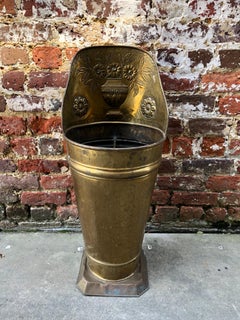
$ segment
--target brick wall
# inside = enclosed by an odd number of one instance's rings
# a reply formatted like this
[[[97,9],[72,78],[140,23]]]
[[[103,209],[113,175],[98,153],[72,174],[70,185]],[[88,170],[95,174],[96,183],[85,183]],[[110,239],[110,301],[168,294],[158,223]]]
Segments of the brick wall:
[[[71,60],[77,50],[86,46],[109,43],[136,45],[149,51],[156,57],[170,112],[168,135],[165,145],[163,158],[153,195],[147,230],[192,230],[229,228],[234,231],[240,224],[240,45],[239,0],[213,1],[209,0],[151,0],[102,0],[0,0],[0,63],[1,69],[0,99],[0,228],[4,230],[13,228],[30,229],[78,226],[76,204],[62,136],[60,110]]]

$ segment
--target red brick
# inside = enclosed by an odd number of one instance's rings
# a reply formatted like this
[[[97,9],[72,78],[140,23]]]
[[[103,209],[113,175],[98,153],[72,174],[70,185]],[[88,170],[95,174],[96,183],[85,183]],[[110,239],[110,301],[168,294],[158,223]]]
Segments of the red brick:
[[[192,139],[188,137],[174,137],[172,141],[172,152],[175,157],[183,157],[185,158],[190,157],[193,155],[192,146]]]
[[[165,222],[174,221],[177,219],[179,211],[179,208],[172,206],[157,206],[155,211],[155,215],[153,217],[153,222]]]
[[[23,91],[24,89],[25,76],[24,72],[18,71],[9,71],[4,74],[3,73],[2,83],[4,88],[7,89],[17,91]]]
[[[16,154],[22,156],[29,156],[36,155],[37,153],[36,143],[35,139],[26,137],[22,138],[16,138],[12,139],[10,143],[13,151]]]
[[[209,222],[215,223],[219,221],[224,221],[226,217],[228,212],[227,211],[225,208],[214,207],[206,211],[205,220]]]
[[[202,207],[182,206],[180,210],[180,221],[186,222],[187,221],[195,220],[199,220],[203,217],[204,213],[204,211]]]
[[[25,134],[27,129],[26,127],[26,123],[24,119],[19,117],[13,116],[6,117],[8,116],[4,117],[0,117],[0,134],[13,135],[23,135]]]
[[[236,175],[237,176],[229,176],[223,175],[225,176],[213,176],[209,177],[206,183],[206,186],[209,190],[218,192],[230,190],[232,191],[236,190],[236,191],[240,189],[240,176]]]
[[[160,189],[169,190],[179,190],[198,191],[202,190],[205,188],[203,180],[200,177],[196,176],[158,176],[157,181],[157,185],[158,185]]]
[[[165,140],[163,145],[162,154],[169,154],[171,150],[170,143],[169,139],[167,137],[166,140]]]
[[[4,96],[0,96],[0,112],[4,112],[6,109],[6,104],[7,106],[6,100]]]
[[[2,47],[1,50],[2,64],[5,65],[13,65],[19,63],[25,64],[29,63],[29,59],[28,54],[26,50],[22,48],[12,47]]]
[[[235,92],[240,90],[240,71],[235,71],[237,72],[217,73],[213,73],[207,74],[202,76],[201,82],[203,90],[208,90],[220,92],[228,92],[230,91]]]
[[[234,221],[240,221],[240,207],[232,207],[228,209],[228,214],[230,219]]]
[[[52,69],[57,68],[62,65],[62,54],[61,49],[60,49],[56,47],[47,47],[43,46],[45,47],[35,47],[32,52],[33,56],[33,60],[40,68],[45,69]]]
[[[16,170],[16,166],[14,162],[14,161],[7,159],[0,159],[0,172],[15,172]]]
[[[222,192],[219,197],[219,201],[220,205],[224,207],[227,206],[240,206],[240,192]]]
[[[188,205],[192,206],[214,205],[212,206],[217,205],[218,201],[218,195],[217,193],[203,192],[189,192],[185,191],[179,192],[175,191],[170,202],[174,205]]]
[[[234,49],[236,50],[231,49],[233,50],[220,50],[219,52],[220,60],[220,64],[222,68],[231,68],[229,69],[239,68],[240,66],[240,50]]]
[[[62,132],[61,119],[62,118],[58,116],[54,116],[50,118],[49,119],[36,116],[32,116],[34,117],[29,117],[28,122],[28,126],[30,130],[31,130],[33,134],[47,134],[53,132]]]
[[[193,135],[207,135],[220,136],[224,135],[224,131],[227,125],[225,119],[215,118],[199,118],[195,119],[189,119],[189,126],[190,134]]]
[[[5,14],[16,15],[16,13],[15,0],[1,0],[0,3],[0,12],[4,13]]]
[[[240,139],[232,139],[230,142],[229,147],[229,151],[232,156],[239,156],[240,154]]]
[[[79,50],[79,48],[71,47],[73,48],[66,48],[66,57],[68,60],[72,60],[76,54]]]
[[[71,217],[75,219],[78,218],[78,210],[77,205],[69,205],[67,206],[58,206],[56,210],[57,216],[60,220],[66,220]]]
[[[161,79],[163,87],[164,90],[169,91],[192,91],[197,88],[198,82],[197,80],[192,80],[185,78],[175,78],[170,76],[166,74],[161,74]]]
[[[66,72],[60,72],[56,73],[50,72],[41,72],[31,71],[29,75],[29,82],[28,84],[29,88],[33,88],[40,89],[47,87],[56,87],[56,88],[60,87],[65,88],[67,83],[68,77],[68,73]]]
[[[201,150],[200,155],[203,156],[212,157],[223,156],[225,152],[225,147],[224,145],[225,139],[220,137],[204,137],[202,142],[201,145]]]
[[[73,187],[70,191],[71,201],[72,204],[77,204],[76,195],[74,190]]]
[[[42,176],[40,180],[40,184],[43,189],[64,189],[71,188],[73,187],[72,183],[72,179],[70,175],[62,174],[64,175],[50,175]]]
[[[42,172],[42,160],[38,159],[20,159],[22,160],[18,160],[18,170],[21,172]]]
[[[66,192],[63,191],[59,192],[53,192],[31,191],[23,191],[21,195],[21,203],[24,204],[34,206],[44,205],[49,204],[62,205],[66,203]]]
[[[228,97],[223,97],[219,99],[219,109],[222,114],[227,115],[236,115],[240,114],[240,96],[226,96]]]
[[[156,189],[153,191],[152,198],[152,204],[156,204],[163,205],[167,204],[170,198],[170,193],[166,190],[160,190]]]

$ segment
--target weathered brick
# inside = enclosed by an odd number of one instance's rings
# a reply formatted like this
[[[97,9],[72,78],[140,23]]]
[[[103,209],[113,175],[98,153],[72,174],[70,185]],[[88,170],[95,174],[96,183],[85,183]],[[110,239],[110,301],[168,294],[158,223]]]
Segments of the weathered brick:
[[[43,205],[50,204],[62,205],[66,203],[66,193],[65,191],[57,192],[52,192],[34,191],[23,191],[21,195],[21,203],[24,204],[32,206],[39,206]]]
[[[61,174],[63,175],[47,175],[41,176],[40,183],[41,187],[44,189],[63,189],[72,188],[73,186],[72,180],[71,176],[66,174]]]
[[[180,221],[186,222],[189,221],[194,220],[198,220],[202,219],[203,215],[204,215],[204,211],[202,207],[182,206],[180,210]]]
[[[240,66],[240,50],[235,50],[231,49],[233,50],[220,50],[219,52],[221,67],[224,68],[231,68],[229,69],[239,68]]]
[[[172,206],[157,206],[155,212],[154,216],[153,217],[153,222],[164,222],[173,221],[177,219],[179,211],[179,208]]]
[[[176,205],[204,206],[213,205],[211,206],[216,206],[218,202],[218,195],[217,193],[209,192],[197,192],[178,191],[174,192],[171,200],[171,204]]]
[[[167,74],[161,73],[161,75],[160,75],[163,87],[164,90],[169,91],[192,91],[197,88],[198,82],[197,80],[192,80],[185,78],[177,78],[173,76],[171,76]]]
[[[4,112],[6,109],[6,104],[7,106],[6,100],[4,96],[0,96],[0,112]]]
[[[29,117],[28,122],[28,126],[30,130],[31,130],[33,134],[47,134],[53,132],[62,132],[61,119],[62,118],[58,116],[54,116],[50,118],[49,119],[37,116],[32,116],[34,117]]]
[[[166,205],[169,201],[170,197],[170,193],[166,190],[160,190],[156,189],[153,191],[152,198],[152,204]]]
[[[234,221],[240,221],[240,207],[232,207],[228,209],[229,220],[230,219]]]
[[[213,54],[211,51],[203,49],[198,49],[200,50],[192,51],[188,52],[188,56],[191,61],[191,67],[194,67],[200,64],[201,64],[205,67],[206,67],[208,63],[212,60],[213,56]]]
[[[4,219],[5,219],[5,206],[2,204],[0,204],[0,221]],[[1,224],[0,227],[1,229]]]
[[[235,72],[217,73],[213,73],[207,74],[202,76],[201,83],[202,89],[204,90],[211,91],[212,93],[213,90],[219,92],[228,92],[230,91],[235,92],[240,90],[240,71],[233,71]]]
[[[201,177],[197,176],[158,176],[157,181],[157,185],[158,185],[160,189],[169,190],[178,190],[197,191],[204,190],[205,186],[204,182]]]
[[[44,46],[42,47],[35,47],[32,51],[33,56],[33,60],[40,68],[45,69],[52,69],[57,68],[62,65],[62,54],[61,50],[57,47]]]
[[[173,136],[178,135],[182,133],[184,129],[183,130],[183,125],[181,120],[179,119],[174,118],[170,117],[168,123],[167,135],[171,135]]]
[[[23,135],[25,134],[27,129],[26,127],[26,123],[24,119],[20,117],[12,116],[7,117],[9,116],[1,117],[0,115],[0,134],[5,134],[10,136],[13,135]]]
[[[158,172],[159,173],[161,174],[166,173],[164,174],[169,173],[175,173],[177,171],[177,167],[176,160],[172,159],[169,159],[163,158],[160,164]]]
[[[7,190],[0,190],[0,203],[9,204],[13,203],[17,203],[19,199],[18,196],[18,195],[15,190],[9,189]]]
[[[68,76],[68,72],[43,72],[31,71],[29,75],[29,82],[28,84],[29,88],[33,88],[40,89],[47,87],[56,87],[56,88],[60,87],[65,88],[67,83]]]
[[[5,65],[13,65],[18,63],[25,64],[29,63],[29,58],[26,49],[15,47],[2,47],[1,50],[1,54],[2,64]]]
[[[236,115],[240,114],[240,96],[238,95],[234,96],[228,96],[220,98],[219,101],[218,106],[219,104],[219,110],[222,114],[227,115]]]
[[[23,137],[19,138],[15,138],[11,139],[10,144],[14,153],[17,155],[24,156],[36,155],[37,153],[36,140],[33,138],[26,137]]]
[[[29,174],[21,176],[22,175],[18,176],[7,174],[0,174],[0,189],[5,189],[24,190],[37,190],[39,187],[38,176],[34,174]]]
[[[4,88],[10,90],[19,91],[23,91],[24,89],[25,76],[24,72],[20,71],[9,71],[3,74],[2,83]]]
[[[240,135],[240,119],[237,123],[236,130],[237,134]]]
[[[166,48],[162,49],[158,49],[157,52],[157,60],[160,66],[168,64],[166,65],[174,66],[174,67],[179,65],[180,63],[178,58],[179,50],[175,48]]]
[[[223,175],[225,176],[213,176],[209,177],[206,183],[206,186],[209,190],[218,192],[230,190],[232,191],[237,190],[235,191],[240,190],[240,176],[236,175],[236,176]]]
[[[57,218],[61,220],[66,220],[71,217],[75,219],[78,218],[78,212],[77,205],[69,205],[67,206],[58,206],[56,210]]]
[[[63,147],[62,143],[59,139],[55,138],[41,138],[39,142],[40,154],[43,155],[58,155],[63,153]]]
[[[215,15],[217,11],[216,12],[216,7],[217,3],[213,1],[209,2],[207,1],[203,2],[198,0],[191,0],[188,5],[192,10],[194,12],[199,15],[203,17],[211,17]]]
[[[27,206],[17,204],[15,205],[8,205],[6,208],[6,214],[7,218],[11,221],[23,221],[28,219],[29,214]]]
[[[43,111],[44,102],[44,98],[42,97],[23,95],[24,96],[18,95],[12,95],[8,100],[7,98],[7,103],[9,107],[10,110],[18,112],[26,111],[29,112],[38,112]]]
[[[192,118],[194,119],[189,119],[188,125],[189,125],[190,134],[193,135],[205,135],[203,136],[210,135],[216,136],[224,135],[224,130],[227,126],[226,121],[225,119],[215,118],[198,118],[196,119]]]
[[[226,22],[221,21],[214,24],[213,29],[213,37],[212,39],[213,43],[217,43],[236,42],[240,42],[240,36],[239,31],[240,27],[240,23],[238,19],[235,22],[234,18],[233,21],[224,21]],[[239,2],[237,5],[239,6]],[[233,0],[229,0],[231,1]]]
[[[215,207],[210,209],[209,208],[206,212],[206,216],[205,217],[206,221],[214,223],[221,221],[224,221],[227,215],[227,210],[224,208]]]
[[[16,15],[16,11],[15,2],[14,0],[1,0],[0,3],[0,12],[5,13],[3,14]]]
[[[219,202],[222,207],[229,206],[240,206],[240,192],[224,192],[219,195]]]
[[[0,172],[15,172],[16,170],[16,165],[13,160],[7,159],[0,159]]]
[[[7,140],[3,138],[4,139],[0,139],[0,155],[7,155],[9,152],[9,144],[8,140]]]
[[[180,136],[182,137],[174,137],[172,141],[172,152],[175,157],[182,157],[187,158],[192,156],[193,155],[192,144],[193,141],[192,138],[188,137]]]
[[[240,139],[232,139],[230,142],[229,147],[229,151],[230,155],[235,156],[239,156],[240,154]]]
[[[48,221],[54,219],[55,215],[55,213],[53,209],[49,207],[45,206],[40,206],[42,207],[31,207],[30,210],[31,219],[35,221]]]
[[[224,147],[225,138],[217,137],[204,137],[202,142],[201,145],[201,150],[200,154],[201,156],[212,157],[223,156],[225,152],[225,145]]]
[[[53,37],[52,28],[51,24],[47,21],[41,22],[37,21],[25,22],[19,21],[0,25],[0,41],[10,43],[10,42],[17,43],[28,43],[37,42],[50,41]]]
[[[68,162],[65,160],[51,160],[45,159],[47,160],[37,159],[20,159],[22,160],[18,160],[18,170],[21,172],[38,172],[47,174],[48,173],[58,173],[62,172],[62,169],[65,173],[68,169]]]
[[[184,173],[207,174],[213,174],[230,173],[234,165],[234,161],[229,159],[193,159],[191,160],[185,160],[183,161],[182,170]]]

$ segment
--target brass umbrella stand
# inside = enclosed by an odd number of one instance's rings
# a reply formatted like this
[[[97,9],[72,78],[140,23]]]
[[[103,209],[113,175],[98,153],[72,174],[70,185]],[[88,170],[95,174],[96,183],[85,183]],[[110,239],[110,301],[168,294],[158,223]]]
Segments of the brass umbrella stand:
[[[134,47],[122,46],[100,46],[82,49],[78,52],[72,63],[69,80],[64,99],[62,111],[62,119],[64,135],[67,143],[68,155],[76,196],[85,245],[85,249],[82,259],[77,285],[84,294],[89,295],[118,296],[138,296],[148,289],[148,282],[146,261],[142,248],[143,237],[153,190],[158,168],[161,160],[162,146],[167,128],[168,116],[166,104],[157,68],[151,56],[143,50]]]

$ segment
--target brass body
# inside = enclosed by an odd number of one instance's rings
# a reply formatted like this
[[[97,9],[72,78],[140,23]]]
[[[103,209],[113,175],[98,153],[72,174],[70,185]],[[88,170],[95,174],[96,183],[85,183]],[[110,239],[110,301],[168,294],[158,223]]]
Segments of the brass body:
[[[68,85],[65,94],[62,112],[62,120],[76,196],[85,245],[85,254],[77,284],[84,294],[121,295],[138,295],[145,291],[147,286],[146,275],[141,277],[140,260],[145,261],[141,256],[144,231],[158,168],[161,160],[162,146],[165,136],[168,116],[165,99],[158,74],[157,68],[150,55],[144,51],[133,47],[119,46],[100,46],[80,50],[75,57],[71,67]],[[134,281],[137,288],[133,293]]]

